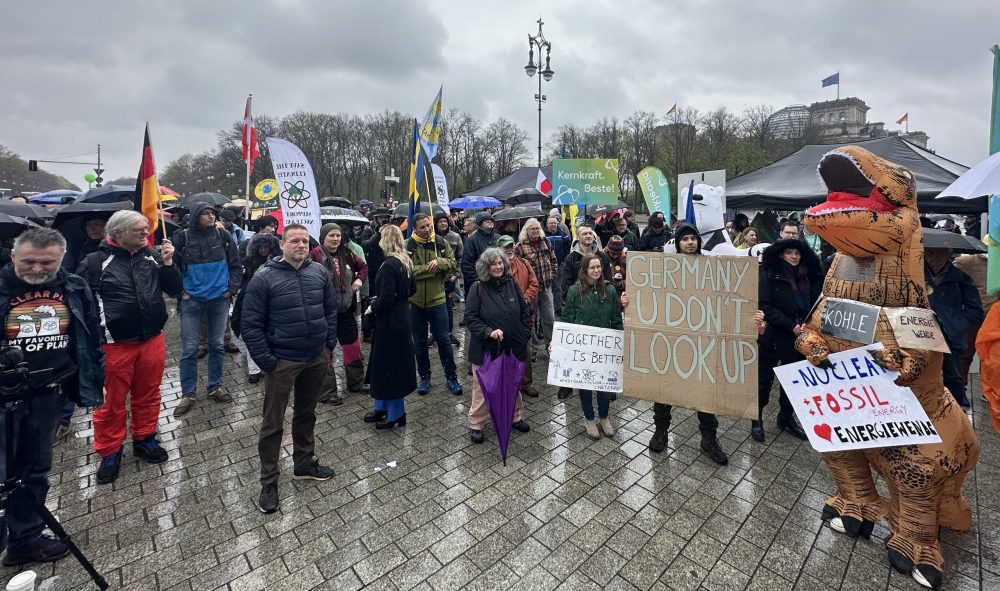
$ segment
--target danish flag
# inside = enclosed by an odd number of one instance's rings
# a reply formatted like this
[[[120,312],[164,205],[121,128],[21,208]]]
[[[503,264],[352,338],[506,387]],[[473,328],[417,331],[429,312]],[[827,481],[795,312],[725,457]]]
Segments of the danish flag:
[[[259,157],[259,147],[256,129],[251,113],[251,108],[252,94],[247,99],[245,110],[244,121],[244,125],[242,137],[242,161],[248,166],[248,178],[252,173],[254,161]]]

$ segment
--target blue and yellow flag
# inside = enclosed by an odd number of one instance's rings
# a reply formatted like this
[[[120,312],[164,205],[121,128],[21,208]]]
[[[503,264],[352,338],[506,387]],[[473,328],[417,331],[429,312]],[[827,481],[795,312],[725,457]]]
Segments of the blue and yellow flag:
[[[431,161],[435,157],[441,132],[442,98],[443,85],[436,96],[426,114],[419,131],[419,139],[428,160]]]
[[[412,231],[414,215],[419,212],[419,187],[423,177],[424,171],[423,159],[424,155],[421,146],[420,130],[418,122],[414,119],[413,143],[414,151],[414,158],[410,165],[409,184],[409,205],[407,227],[406,235],[409,236]]]

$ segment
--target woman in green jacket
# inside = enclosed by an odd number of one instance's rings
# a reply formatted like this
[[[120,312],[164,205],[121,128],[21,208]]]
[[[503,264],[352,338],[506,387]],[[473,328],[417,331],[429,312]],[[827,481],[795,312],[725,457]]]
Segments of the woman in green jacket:
[[[627,295],[623,293],[620,297],[611,283],[603,279],[603,263],[595,254],[585,254],[581,261],[578,280],[569,288],[561,317],[561,321],[589,326],[623,330],[622,310],[628,303]],[[579,393],[582,409],[586,420],[585,424],[587,436],[593,439],[600,439],[600,434],[595,419],[592,391],[580,389]],[[596,392],[601,429],[608,438],[613,437],[616,432],[609,419],[609,410],[611,394],[607,392]]]

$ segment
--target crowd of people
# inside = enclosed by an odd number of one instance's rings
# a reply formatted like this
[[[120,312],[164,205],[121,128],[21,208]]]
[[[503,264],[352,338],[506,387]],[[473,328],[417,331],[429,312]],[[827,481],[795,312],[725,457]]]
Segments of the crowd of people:
[[[472,375],[489,358],[508,352],[525,364],[511,427],[528,433],[522,397],[537,398],[543,394],[533,378],[532,363],[549,355],[555,321],[622,330],[628,254],[637,251],[660,252],[672,240],[678,253],[704,257],[701,233],[690,223],[669,224],[664,212],[654,212],[641,230],[631,212],[618,210],[569,230],[557,208],[547,215],[499,225],[489,211],[414,215],[412,220],[394,219],[387,207],[369,210],[370,224],[326,223],[315,241],[304,225],[286,224],[278,235],[278,221],[266,215],[245,229],[235,211],[199,202],[191,208],[186,225],[154,248],[149,246],[149,221],[139,212],[125,210],[84,220],[84,235],[70,242],[58,231],[42,227],[24,230],[11,245],[11,264],[0,270],[0,304],[8,330],[3,344],[20,348],[29,369],[26,402],[10,417],[19,427],[22,479],[29,486],[12,494],[7,512],[7,565],[54,560],[68,553],[63,543],[42,535],[43,522],[30,511],[31,498],[45,499],[53,444],[65,433],[74,406],[92,407],[98,485],[115,482],[124,459],[125,441],[131,439],[133,456],[154,465],[168,460],[156,436],[166,349],[163,331],[174,305],[179,313],[181,394],[172,415],[180,420],[199,403],[199,360],[207,356],[204,398],[221,405],[234,400],[222,383],[225,355],[242,350],[251,384],[263,379],[263,413],[258,448],[260,463],[259,509],[267,514],[279,509],[279,457],[286,408],[292,400],[293,479],[327,480],[335,473],[318,459],[313,432],[319,403],[339,406],[351,393],[371,396],[371,410],[363,419],[380,431],[406,426],[406,396],[431,394],[433,382],[429,347],[434,345],[449,395],[464,396],[456,364],[456,324],[468,331],[464,351]],[[793,345],[823,284],[823,244],[791,218],[775,228],[779,238],[761,254],[758,323],[760,328],[759,415],[749,426],[753,440],[764,441],[763,416],[773,385],[773,367],[803,359]],[[934,288],[931,299],[953,352],[945,360],[945,383],[964,407],[970,343],[983,318],[985,258],[972,255],[954,261],[948,250],[927,249],[927,280]],[[613,393],[578,390],[579,408],[587,438],[614,437]],[[467,417],[470,441],[483,444],[490,415],[478,380],[473,378]],[[719,465],[729,462],[717,436],[718,419],[711,413],[697,412],[703,452]],[[659,454],[670,446],[671,405],[655,403],[649,450]],[[738,215],[729,229],[735,245],[748,250],[759,243],[758,232]],[[806,438],[781,390],[776,427],[800,439]],[[347,384],[339,388],[334,353],[339,346]],[[565,402],[574,392],[561,387],[554,396]],[[463,312],[456,323],[456,304],[464,302]],[[361,343],[371,344],[366,362]]]

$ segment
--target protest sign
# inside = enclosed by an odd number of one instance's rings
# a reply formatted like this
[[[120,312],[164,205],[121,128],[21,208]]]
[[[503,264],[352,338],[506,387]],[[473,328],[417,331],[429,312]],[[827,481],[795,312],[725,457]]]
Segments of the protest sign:
[[[552,385],[606,392],[622,392],[623,344],[623,331],[562,322],[556,322],[554,326],[547,382]]]
[[[618,173],[619,165],[617,159],[555,159],[552,165],[552,201],[554,205],[573,205],[615,204],[619,197],[619,178]]]
[[[905,348],[929,350],[950,353],[945,337],[932,309],[908,307],[893,308],[887,307],[884,309],[894,333],[898,346]]]
[[[806,361],[780,366],[774,369],[813,448],[819,452],[826,452],[942,442],[934,426],[911,390],[894,384],[899,373],[889,371],[876,364],[869,351],[883,348],[879,342],[872,346],[862,347],[830,354],[830,368],[817,367]]]
[[[625,310],[624,335],[624,377],[628,396],[734,417],[757,419],[757,329],[752,319],[758,300],[758,262],[754,256],[708,256],[637,252],[629,252],[626,289],[631,303]]]
[[[878,318],[880,307],[851,300],[836,298],[826,298],[820,320],[821,330],[825,334],[863,344],[870,344],[874,342],[875,330]]]
[[[439,165],[432,163],[431,166],[432,169],[436,196],[439,205],[450,215],[450,211],[448,191],[447,181],[443,170]]]
[[[318,197],[312,168],[308,160],[299,148],[287,140],[275,138],[267,138],[267,143],[274,170],[274,177],[278,185],[278,192],[284,226],[296,223],[306,227],[311,237],[318,240],[321,223]]]
[[[637,173],[637,180],[643,194],[649,213],[651,214],[656,211],[664,212],[668,219],[670,215],[671,199],[671,195],[669,185],[663,172],[657,168],[652,166],[648,166]]]
[[[279,194],[278,185],[275,179],[264,179],[257,184],[253,192],[252,199],[253,205],[257,207],[275,207],[279,204],[276,200]]]

